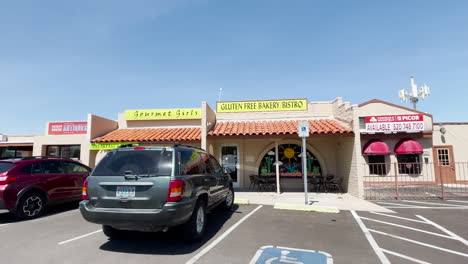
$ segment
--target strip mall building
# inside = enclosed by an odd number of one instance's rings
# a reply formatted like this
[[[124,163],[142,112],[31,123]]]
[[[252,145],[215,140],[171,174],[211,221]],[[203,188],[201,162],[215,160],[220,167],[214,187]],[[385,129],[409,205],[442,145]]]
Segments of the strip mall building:
[[[278,175],[282,191],[303,191],[303,182],[301,174],[301,140],[298,136],[298,122],[309,122],[310,135],[307,139],[307,172],[312,174],[317,170],[323,175],[334,175],[343,179],[343,187],[346,192],[359,197],[368,197],[366,189],[378,187],[394,181],[401,175],[409,177],[407,181],[419,183],[441,182],[459,184],[467,183],[462,166],[454,166],[454,161],[467,161],[468,145],[466,138],[468,130],[468,123],[433,123],[432,115],[379,100],[374,100],[358,105],[352,105],[339,98],[328,102],[309,102],[305,99],[229,102],[218,102],[215,109],[203,101],[200,108],[184,109],[155,109],[129,110],[118,114],[117,121],[89,114],[85,122],[48,122],[45,134],[21,138],[19,144],[29,144],[33,155],[49,155],[75,158],[92,167],[111,149],[127,143],[136,143],[142,145],[160,145],[166,142],[178,142],[198,146],[209,151],[225,166],[231,168],[231,175],[235,182],[235,187],[246,189],[250,186],[250,175],[266,174]],[[14,147],[14,142],[2,141],[0,148]]]

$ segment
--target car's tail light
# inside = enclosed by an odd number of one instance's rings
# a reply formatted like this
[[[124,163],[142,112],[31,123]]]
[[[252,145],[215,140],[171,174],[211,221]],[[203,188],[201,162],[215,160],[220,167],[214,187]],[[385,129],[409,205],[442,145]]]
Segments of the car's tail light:
[[[0,176],[0,185],[5,185],[10,183],[16,180],[18,178],[14,176]]]
[[[82,198],[83,200],[87,200],[89,199],[87,190],[88,186],[88,182],[87,180],[85,181],[84,182],[82,190]]]
[[[170,202],[174,202],[182,200],[183,197],[182,196],[184,185],[184,181],[182,180],[172,180],[174,181],[170,181],[169,187],[169,191],[167,201]]]
[[[138,146],[136,147],[132,148],[135,150],[145,150],[146,148],[147,147]]]

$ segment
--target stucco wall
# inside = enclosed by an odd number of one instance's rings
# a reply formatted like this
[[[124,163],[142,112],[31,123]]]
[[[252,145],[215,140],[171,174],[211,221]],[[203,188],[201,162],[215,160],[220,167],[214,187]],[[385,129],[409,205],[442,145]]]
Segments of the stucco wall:
[[[41,156],[46,155],[46,145],[80,145],[80,161],[88,166],[89,162],[89,151],[90,143],[87,135],[52,135],[48,136],[34,136],[33,156]]]
[[[251,139],[245,138],[230,139],[226,138],[208,137],[208,141],[207,148],[217,159],[221,158],[220,150],[222,145],[239,145],[240,158],[240,177],[239,179],[240,187],[246,188],[250,185],[249,175],[254,174],[258,174],[258,169],[265,154],[271,149],[275,147],[275,140],[279,145],[284,144],[293,144],[302,145],[300,139],[262,138]],[[337,148],[338,137],[309,137],[307,140],[307,149],[313,153],[320,162],[323,174],[334,174],[338,176],[343,172],[337,170]],[[281,177],[282,187],[287,189],[294,188],[303,188],[302,178],[289,179]]]
[[[7,141],[1,143],[31,143],[34,141],[34,137],[38,135],[6,135],[7,139]]]
[[[441,145],[439,146],[448,145],[453,145],[454,162],[468,162],[468,123],[464,124],[454,124],[446,123],[444,124],[435,124],[434,127],[433,141],[434,145]],[[445,134],[441,134],[441,127],[445,128]]]
[[[89,138],[92,139],[102,136],[118,128],[118,122],[114,120],[112,120],[94,115],[92,114],[88,114],[88,124],[90,124],[88,131]]]
[[[201,127],[201,148],[205,149],[207,148],[207,144],[206,140],[208,132],[213,128],[216,123],[216,115],[215,113],[209,105],[204,101],[202,103],[202,118],[201,122],[202,126]]]

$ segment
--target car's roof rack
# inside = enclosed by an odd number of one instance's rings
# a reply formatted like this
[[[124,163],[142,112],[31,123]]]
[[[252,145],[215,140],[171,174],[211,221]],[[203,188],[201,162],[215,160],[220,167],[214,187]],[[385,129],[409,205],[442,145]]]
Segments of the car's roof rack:
[[[70,158],[69,158],[53,156],[26,156],[28,157],[23,157],[19,159],[21,160],[25,160],[42,159],[63,159],[74,160]]]
[[[42,159],[51,158],[55,158],[51,156],[28,156],[26,157],[22,157],[21,160],[26,160],[39,159],[44,158]]]
[[[205,151],[205,150],[199,147],[194,146],[185,144],[181,144],[180,142],[175,142],[173,146],[176,147],[182,146],[185,147],[197,149],[204,151]]]

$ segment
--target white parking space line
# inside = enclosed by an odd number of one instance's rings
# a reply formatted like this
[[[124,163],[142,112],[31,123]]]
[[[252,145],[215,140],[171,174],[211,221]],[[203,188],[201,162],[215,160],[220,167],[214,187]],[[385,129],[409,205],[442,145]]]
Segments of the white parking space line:
[[[375,212],[369,212],[372,214],[384,216],[393,218],[405,220],[415,222],[425,224],[429,224],[426,222],[422,221],[408,218],[396,216],[395,215],[391,215],[383,213]]]
[[[417,244],[428,247],[436,249],[447,252],[465,257],[467,257],[468,259],[468,254],[444,248],[439,247],[429,244],[406,238],[394,235],[379,231],[371,229],[367,229],[371,232],[395,238],[405,241]]]
[[[378,220],[365,217],[359,217],[362,219],[375,222],[384,224],[398,227],[402,228],[419,232],[441,237],[451,239],[458,240],[458,239],[452,236],[449,236],[441,234],[428,231],[410,227],[402,225],[392,223]]]
[[[226,237],[235,229],[252,215],[261,208],[264,206],[262,205],[257,206],[252,212],[245,216],[232,226],[225,232],[209,245],[202,250],[196,255],[186,262],[186,264],[192,264],[199,260],[201,257],[207,253],[214,247],[219,243]]]
[[[452,202],[464,203],[468,203],[468,201],[454,200],[446,200]]]
[[[433,222],[422,216],[418,215],[416,215],[416,216],[437,228],[442,231],[449,235],[455,239],[458,240],[467,246],[468,246],[468,241],[452,232],[434,222]]]
[[[417,259],[416,259],[412,257],[395,252],[386,249],[382,249],[382,251],[388,254],[389,254],[405,259],[412,261],[416,263],[423,264],[431,264],[431,263]]]
[[[397,203],[380,202],[378,202],[376,203],[380,204],[384,204],[398,206],[397,208],[410,207],[408,208],[414,207],[413,205],[409,205]],[[386,207],[389,208],[391,207]],[[393,208],[395,208],[394,206]],[[427,206],[426,208],[428,208]]]
[[[371,234],[360,218],[354,210],[350,211],[353,216],[358,224],[365,235],[370,244],[374,251],[375,252],[382,263],[383,264],[390,264],[390,262]]]
[[[429,202],[415,201],[404,201],[407,203],[425,204],[430,205],[435,205],[443,207],[445,206],[460,207],[464,205],[454,205],[450,204],[436,203]]]
[[[101,228],[100,230],[97,230],[80,236],[67,240],[63,241],[58,243],[58,245],[62,245],[79,239],[84,238],[97,233],[102,232]]]
[[[449,209],[460,210],[464,210],[468,209],[468,206],[452,207],[435,207],[417,206],[384,206],[385,208],[390,209],[427,209]]]

